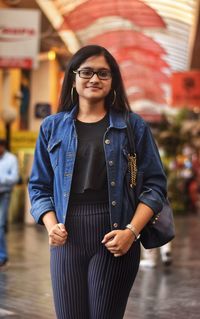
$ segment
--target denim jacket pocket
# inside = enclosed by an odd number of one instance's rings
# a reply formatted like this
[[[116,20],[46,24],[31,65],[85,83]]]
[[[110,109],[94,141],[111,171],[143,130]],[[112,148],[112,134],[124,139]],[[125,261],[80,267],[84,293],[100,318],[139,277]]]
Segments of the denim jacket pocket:
[[[48,150],[51,163],[53,169],[55,169],[58,164],[59,159],[59,155],[60,145],[62,141],[61,139],[51,142],[49,142],[47,150]]]

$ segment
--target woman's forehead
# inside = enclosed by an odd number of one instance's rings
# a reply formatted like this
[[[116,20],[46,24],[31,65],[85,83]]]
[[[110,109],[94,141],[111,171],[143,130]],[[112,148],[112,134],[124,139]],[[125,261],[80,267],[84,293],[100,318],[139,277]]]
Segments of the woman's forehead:
[[[80,66],[83,67],[89,67],[94,68],[92,67],[99,68],[108,68],[108,69],[110,68],[109,65],[106,60],[104,56],[100,55],[101,56],[92,56],[85,60]]]

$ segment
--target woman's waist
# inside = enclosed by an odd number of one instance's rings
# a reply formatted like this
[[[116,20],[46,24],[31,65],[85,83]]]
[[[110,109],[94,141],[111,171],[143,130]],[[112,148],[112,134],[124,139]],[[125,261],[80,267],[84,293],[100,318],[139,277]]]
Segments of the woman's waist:
[[[73,192],[71,192],[69,202],[69,204],[81,204],[88,203],[86,204],[93,203],[104,203],[109,201],[108,192],[108,190],[106,189],[102,189],[98,190],[94,189],[88,189],[83,192],[79,193]]]

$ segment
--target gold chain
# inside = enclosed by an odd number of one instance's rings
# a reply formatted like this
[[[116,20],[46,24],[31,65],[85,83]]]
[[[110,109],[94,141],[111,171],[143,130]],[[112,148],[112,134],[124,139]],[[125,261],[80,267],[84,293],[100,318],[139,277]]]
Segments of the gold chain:
[[[136,186],[137,169],[136,160],[136,155],[134,152],[134,155],[132,155],[128,154],[128,168],[130,175],[130,186],[132,189],[135,185]]]

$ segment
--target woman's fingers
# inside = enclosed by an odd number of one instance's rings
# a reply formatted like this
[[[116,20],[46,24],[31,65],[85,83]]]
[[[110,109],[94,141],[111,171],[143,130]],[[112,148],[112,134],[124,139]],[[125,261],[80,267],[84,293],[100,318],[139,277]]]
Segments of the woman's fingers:
[[[64,225],[62,224],[57,224],[55,225],[51,228],[51,229],[49,233],[50,235],[54,235],[54,234],[63,238],[66,237],[67,237],[67,232]]]
[[[112,231],[104,236],[104,238],[102,242],[109,251],[116,257],[122,256],[123,255],[127,253],[133,243],[134,239],[134,237],[130,231],[128,233],[126,229],[124,230],[118,230]]]
[[[58,227],[63,234],[67,234],[67,232],[64,224],[60,223],[56,225],[58,226]]]
[[[53,233],[57,234],[59,236],[63,237],[63,238],[67,236],[67,232],[65,228],[65,225],[60,223],[58,225],[57,223],[53,229],[52,228],[53,232]]]
[[[63,245],[66,241],[68,234],[65,228],[65,225],[60,223],[55,225],[54,225],[51,229],[49,233],[49,244],[52,245]]]
[[[115,255],[116,254],[121,255],[122,252],[121,252],[120,248],[116,242],[115,237],[113,238],[105,244],[105,246],[111,253]]]
[[[65,243],[67,238],[68,237],[61,237],[55,234],[51,235],[49,235],[50,242],[53,244],[61,244],[61,245]]]
[[[102,241],[103,244],[106,244],[108,241],[113,240],[113,239],[117,233],[117,231],[112,231],[108,233],[104,236],[104,237]]]

